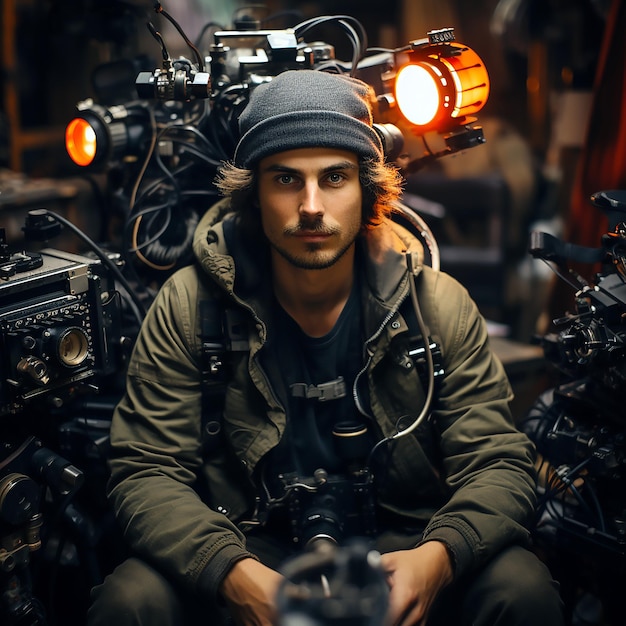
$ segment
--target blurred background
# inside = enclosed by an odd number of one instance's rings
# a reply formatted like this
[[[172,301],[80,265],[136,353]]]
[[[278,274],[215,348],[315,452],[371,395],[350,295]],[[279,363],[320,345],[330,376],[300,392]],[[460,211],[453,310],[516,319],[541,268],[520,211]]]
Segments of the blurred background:
[[[442,248],[442,267],[465,283],[492,324],[493,333],[524,342],[547,327],[553,311],[562,308],[570,293],[561,294],[548,267],[526,254],[529,231],[537,227],[595,247],[606,225],[600,212],[589,205],[588,195],[601,189],[626,187],[624,83],[625,79],[624,11],[621,0],[424,0],[294,2],[275,0],[266,3],[268,19],[263,28],[284,28],[318,15],[351,15],[364,24],[370,46],[393,48],[422,37],[430,30],[453,26],[457,40],[467,44],[483,59],[491,80],[491,95],[479,118],[487,142],[483,146],[441,160],[408,177],[406,203],[427,212],[423,213]],[[98,204],[106,179],[87,176],[66,155],[63,133],[79,101],[99,97],[93,75],[101,66],[119,61],[118,72],[158,68],[160,49],[146,27],[147,14],[162,32],[172,55],[190,53],[170,23],[155,14],[148,0],[100,2],[93,0],[2,0],[1,98],[0,103],[0,218],[11,242],[20,239],[24,211],[39,205],[67,211],[72,220],[96,237],[103,218]],[[245,4],[229,0],[190,0],[163,7],[173,15],[192,41],[209,42],[208,24],[230,28],[233,12]],[[342,41],[332,29],[319,32],[320,39]]]

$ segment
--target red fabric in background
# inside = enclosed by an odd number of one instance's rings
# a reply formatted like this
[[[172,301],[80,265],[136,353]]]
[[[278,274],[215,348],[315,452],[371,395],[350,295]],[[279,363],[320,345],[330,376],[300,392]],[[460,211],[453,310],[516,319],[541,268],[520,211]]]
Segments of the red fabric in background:
[[[626,189],[626,0],[613,0],[607,20],[595,76],[592,102],[586,138],[577,167],[577,171],[571,194],[569,212],[566,218],[564,238],[568,242],[596,248],[601,245],[601,237],[608,231],[608,221],[603,211],[590,203],[590,196],[595,192],[614,189]],[[573,309],[574,291],[561,280],[556,279],[548,308],[551,320],[561,316],[564,311]],[[583,265],[571,262],[570,267],[590,282],[594,282],[594,275],[600,270],[600,266]]]
[[[626,3],[622,0],[613,0],[606,26],[595,77],[593,98],[586,139],[578,165],[577,174],[572,191],[570,210],[566,225],[567,240],[573,243],[595,247],[599,246],[601,235],[607,231],[608,223],[602,211],[590,204],[589,198],[594,192],[612,189],[626,189]]]

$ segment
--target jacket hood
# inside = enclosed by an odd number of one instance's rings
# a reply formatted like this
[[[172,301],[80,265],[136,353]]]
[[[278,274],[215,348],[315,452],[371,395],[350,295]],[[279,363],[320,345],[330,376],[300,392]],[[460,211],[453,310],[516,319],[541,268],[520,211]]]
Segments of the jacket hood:
[[[263,285],[268,278],[268,257],[263,235],[258,245],[245,241],[236,225],[237,217],[230,209],[228,200],[224,199],[212,206],[201,219],[195,231],[193,249],[195,257],[205,271],[229,294],[235,293],[240,297],[245,298]],[[406,273],[406,261],[400,258],[410,253],[413,267],[421,271],[424,261],[424,248],[418,237],[407,228],[392,219],[388,219],[382,226],[368,230],[359,239],[359,245],[365,253],[361,258],[365,259],[364,274],[372,292],[379,300],[389,301]]]

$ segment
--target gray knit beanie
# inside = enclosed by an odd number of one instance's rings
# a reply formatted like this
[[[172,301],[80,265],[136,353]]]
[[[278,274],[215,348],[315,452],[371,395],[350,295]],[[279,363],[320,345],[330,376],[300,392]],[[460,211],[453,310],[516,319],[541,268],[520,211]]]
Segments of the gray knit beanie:
[[[256,87],[252,93],[248,104],[239,117],[240,139],[234,155],[234,164],[249,169],[266,156],[292,149],[310,147],[324,147],[348,150],[360,156],[382,160],[383,148],[380,138],[372,126],[373,120],[371,106],[372,90],[366,83],[345,75],[333,74],[316,70],[290,70],[279,74],[270,81]]]

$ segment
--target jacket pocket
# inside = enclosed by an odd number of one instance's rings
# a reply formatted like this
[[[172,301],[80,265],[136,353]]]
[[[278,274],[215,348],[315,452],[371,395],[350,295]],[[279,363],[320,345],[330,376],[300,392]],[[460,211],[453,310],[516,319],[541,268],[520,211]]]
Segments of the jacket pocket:
[[[387,453],[381,451],[379,461],[374,472],[379,502],[382,507],[399,514],[412,517],[420,512],[437,510],[445,501],[447,490],[433,458],[426,454],[426,450],[430,447],[429,443],[431,435],[429,423],[418,428],[415,433],[411,433],[389,442]],[[425,447],[421,445],[419,439],[424,440]]]

